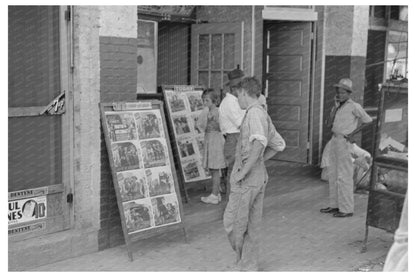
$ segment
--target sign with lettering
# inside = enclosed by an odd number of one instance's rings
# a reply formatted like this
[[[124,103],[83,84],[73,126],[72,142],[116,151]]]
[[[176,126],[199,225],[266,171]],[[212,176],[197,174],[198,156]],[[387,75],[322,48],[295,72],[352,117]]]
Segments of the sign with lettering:
[[[40,231],[45,229],[46,225],[46,222],[36,222],[38,223],[29,224],[22,226],[16,227],[12,227],[8,229],[8,235],[11,236],[24,234],[29,233],[36,231]]]
[[[113,180],[124,234],[130,259],[132,259],[131,243],[143,237],[148,237],[151,232],[155,234],[174,229],[185,228],[183,224],[183,214],[178,181],[176,175],[162,103],[156,100],[133,103],[125,103],[101,104],[101,117]]]
[[[38,197],[28,198],[10,201],[8,203],[8,225],[12,225],[41,219],[45,219],[47,215],[47,200],[46,196],[40,196]]]

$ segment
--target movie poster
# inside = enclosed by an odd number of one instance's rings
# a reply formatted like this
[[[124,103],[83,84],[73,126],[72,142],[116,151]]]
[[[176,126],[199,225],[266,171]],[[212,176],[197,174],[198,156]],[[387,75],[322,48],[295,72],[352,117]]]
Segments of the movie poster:
[[[146,169],[145,172],[147,182],[149,189],[149,194],[151,197],[174,193],[174,184],[172,175],[169,167],[160,167],[158,168]]]
[[[185,104],[186,98],[185,94],[182,94],[176,93],[173,91],[166,91],[166,97],[168,101],[168,106],[171,113],[172,114],[174,114],[180,112],[186,112],[187,110],[187,108]]]
[[[173,175],[171,169],[168,146],[166,140],[161,113],[159,109],[124,112],[105,112],[105,121],[110,139],[113,163],[116,173],[116,180],[126,222],[127,233],[129,234],[180,222],[179,209]],[[178,103],[178,110],[183,105]]]
[[[208,179],[210,178],[209,172],[202,167],[202,163],[204,148],[204,130],[200,130],[196,127],[198,119],[204,107],[201,96],[202,94],[202,90],[195,90],[191,87],[183,86],[178,86],[174,89],[165,89],[164,92],[167,99],[168,108],[170,115],[172,125],[182,167],[182,172],[185,182],[190,182]]]
[[[157,139],[152,140],[140,141],[140,145],[143,152],[143,157],[144,167],[147,168],[165,166],[168,164],[167,147],[162,141]]]
[[[152,207],[150,203],[150,199],[146,199],[142,200],[137,200],[130,202],[123,203],[124,212],[126,221],[127,233],[132,233],[149,229],[155,226],[152,213]]]
[[[140,150],[135,143],[129,142],[124,142],[122,143],[113,143],[112,146],[113,159],[115,167],[117,172],[120,171],[130,170],[143,168],[142,162],[140,158],[141,154]]]
[[[176,223],[180,221],[179,206],[176,198],[172,195],[168,195],[166,196],[157,197],[152,199],[152,205],[154,213],[154,222],[156,226],[165,225]]]
[[[119,186],[121,198],[123,202],[137,199],[141,199],[149,197],[149,190],[147,186],[146,177],[143,170],[135,170],[133,171],[129,171],[121,172],[117,174],[117,178]]]
[[[201,97],[201,93],[195,92],[190,92],[186,94],[190,105],[190,108],[191,112],[200,111],[202,111],[204,107],[203,102]]]
[[[163,138],[164,136],[160,111],[153,111],[149,112],[138,112],[134,113],[134,117],[136,121],[138,130],[139,138],[141,140],[155,138]]]
[[[175,116],[172,118],[173,122],[174,129],[176,136],[187,135],[192,134],[192,131],[190,122],[191,122],[186,115],[182,115],[178,116]]]
[[[189,136],[190,137],[184,137],[179,139],[178,141],[179,153],[181,158],[185,158],[190,157],[196,155],[196,151],[193,143],[194,141],[194,139],[193,138]]]
[[[110,113],[106,114],[106,117],[109,135],[112,142],[120,141],[135,140],[137,139],[137,134],[136,125],[132,113]]]

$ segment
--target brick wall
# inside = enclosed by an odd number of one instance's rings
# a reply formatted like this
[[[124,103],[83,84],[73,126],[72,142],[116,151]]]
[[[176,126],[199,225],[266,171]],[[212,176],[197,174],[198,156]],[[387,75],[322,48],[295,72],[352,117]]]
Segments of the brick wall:
[[[136,98],[137,74],[137,39],[133,38],[100,36],[100,92],[101,102],[126,101],[134,101]],[[100,228],[98,238],[99,250],[122,244],[124,240],[117,201],[112,178],[108,155],[102,128],[101,129],[101,164],[100,173],[101,177],[100,196]]]

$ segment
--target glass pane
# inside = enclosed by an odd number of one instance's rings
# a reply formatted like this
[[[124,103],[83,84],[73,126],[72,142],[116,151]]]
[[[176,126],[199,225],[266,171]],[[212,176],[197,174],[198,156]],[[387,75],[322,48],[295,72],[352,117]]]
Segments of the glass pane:
[[[229,81],[228,78],[228,74],[227,76],[228,73],[229,72],[225,71],[223,73],[223,86],[225,86],[225,84]]]
[[[381,124],[379,128],[380,139],[377,151],[378,151],[377,156],[384,156],[402,159],[407,159],[408,153],[408,97],[407,93],[388,92],[388,88],[384,88],[385,92],[383,106],[383,113],[381,117]]]
[[[203,86],[206,88],[208,87],[208,72],[206,71],[199,71],[198,76],[198,85]]]
[[[50,7],[44,6],[9,6],[9,24],[8,57],[9,61],[8,74],[8,81],[9,96],[8,101],[9,107],[38,106],[46,105],[55,97],[60,94],[60,76],[59,65],[60,61],[59,42],[59,6]]]
[[[222,52],[222,35],[220,34],[214,34],[216,35],[212,35],[211,54],[211,68],[214,69],[221,69],[222,67],[222,60],[221,56]]]
[[[8,181],[9,191],[15,191],[25,189],[47,186],[62,183],[61,127],[61,116],[44,116],[42,117],[27,117],[9,118],[9,131],[8,136],[9,140],[8,151]]]
[[[199,58],[198,56],[199,64],[199,68],[202,69],[208,69],[209,63],[209,35],[200,35],[199,38]]]
[[[213,71],[215,72],[211,72],[211,80],[210,84],[211,88],[218,89],[222,87],[221,84],[221,72],[219,71]]]
[[[224,69],[229,69],[231,70],[236,67],[235,62],[235,38],[234,34],[224,34]]]
[[[400,7],[398,6],[391,6],[390,9],[390,18],[395,20],[399,20]]]
[[[387,53],[387,59],[388,61],[386,65],[386,79],[395,79],[407,77],[407,59],[408,45],[407,40],[408,38],[407,33],[389,32],[388,39],[389,43]]]
[[[379,18],[385,18],[386,16],[386,6],[380,6],[376,5],[378,6],[374,6],[374,17]]]

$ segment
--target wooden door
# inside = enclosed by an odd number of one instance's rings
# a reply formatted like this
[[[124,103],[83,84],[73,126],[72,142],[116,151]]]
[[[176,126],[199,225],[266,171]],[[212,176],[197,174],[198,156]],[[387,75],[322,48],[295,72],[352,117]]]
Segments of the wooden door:
[[[9,6],[9,36],[8,105],[9,109],[8,124],[8,181],[9,203],[9,239],[15,241],[63,230],[70,227],[70,215],[72,206],[69,168],[71,152],[70,145],[71,113],[69,108],[63,115],[40,116],[41,111],[57,96],[66,89],[66,107],[70,108],[68,64],[66,30],[65,35],[61,34],[69,25],[65,18],[66,7],[52,6]]]
[[[311,22],[278,22],[265,24],[265,40],[264,44],[265,52],[265,84],[267,96],[268,111],[278,131],[286,141],[287,147],[283,152],[276,156],[277,159],[282,160],[306,163],[308,154],[308,142],[310,79],[311,61]]]
[[[221,23],[199,24],[192,25],[191,69],[191,84],[218,89],[222,89],[228,80],[227,73],[236,68],[238,64],[242,70],[243,68],[241,55],[242,51],[241,37],[242,35],[242,22],[234,23]]]

